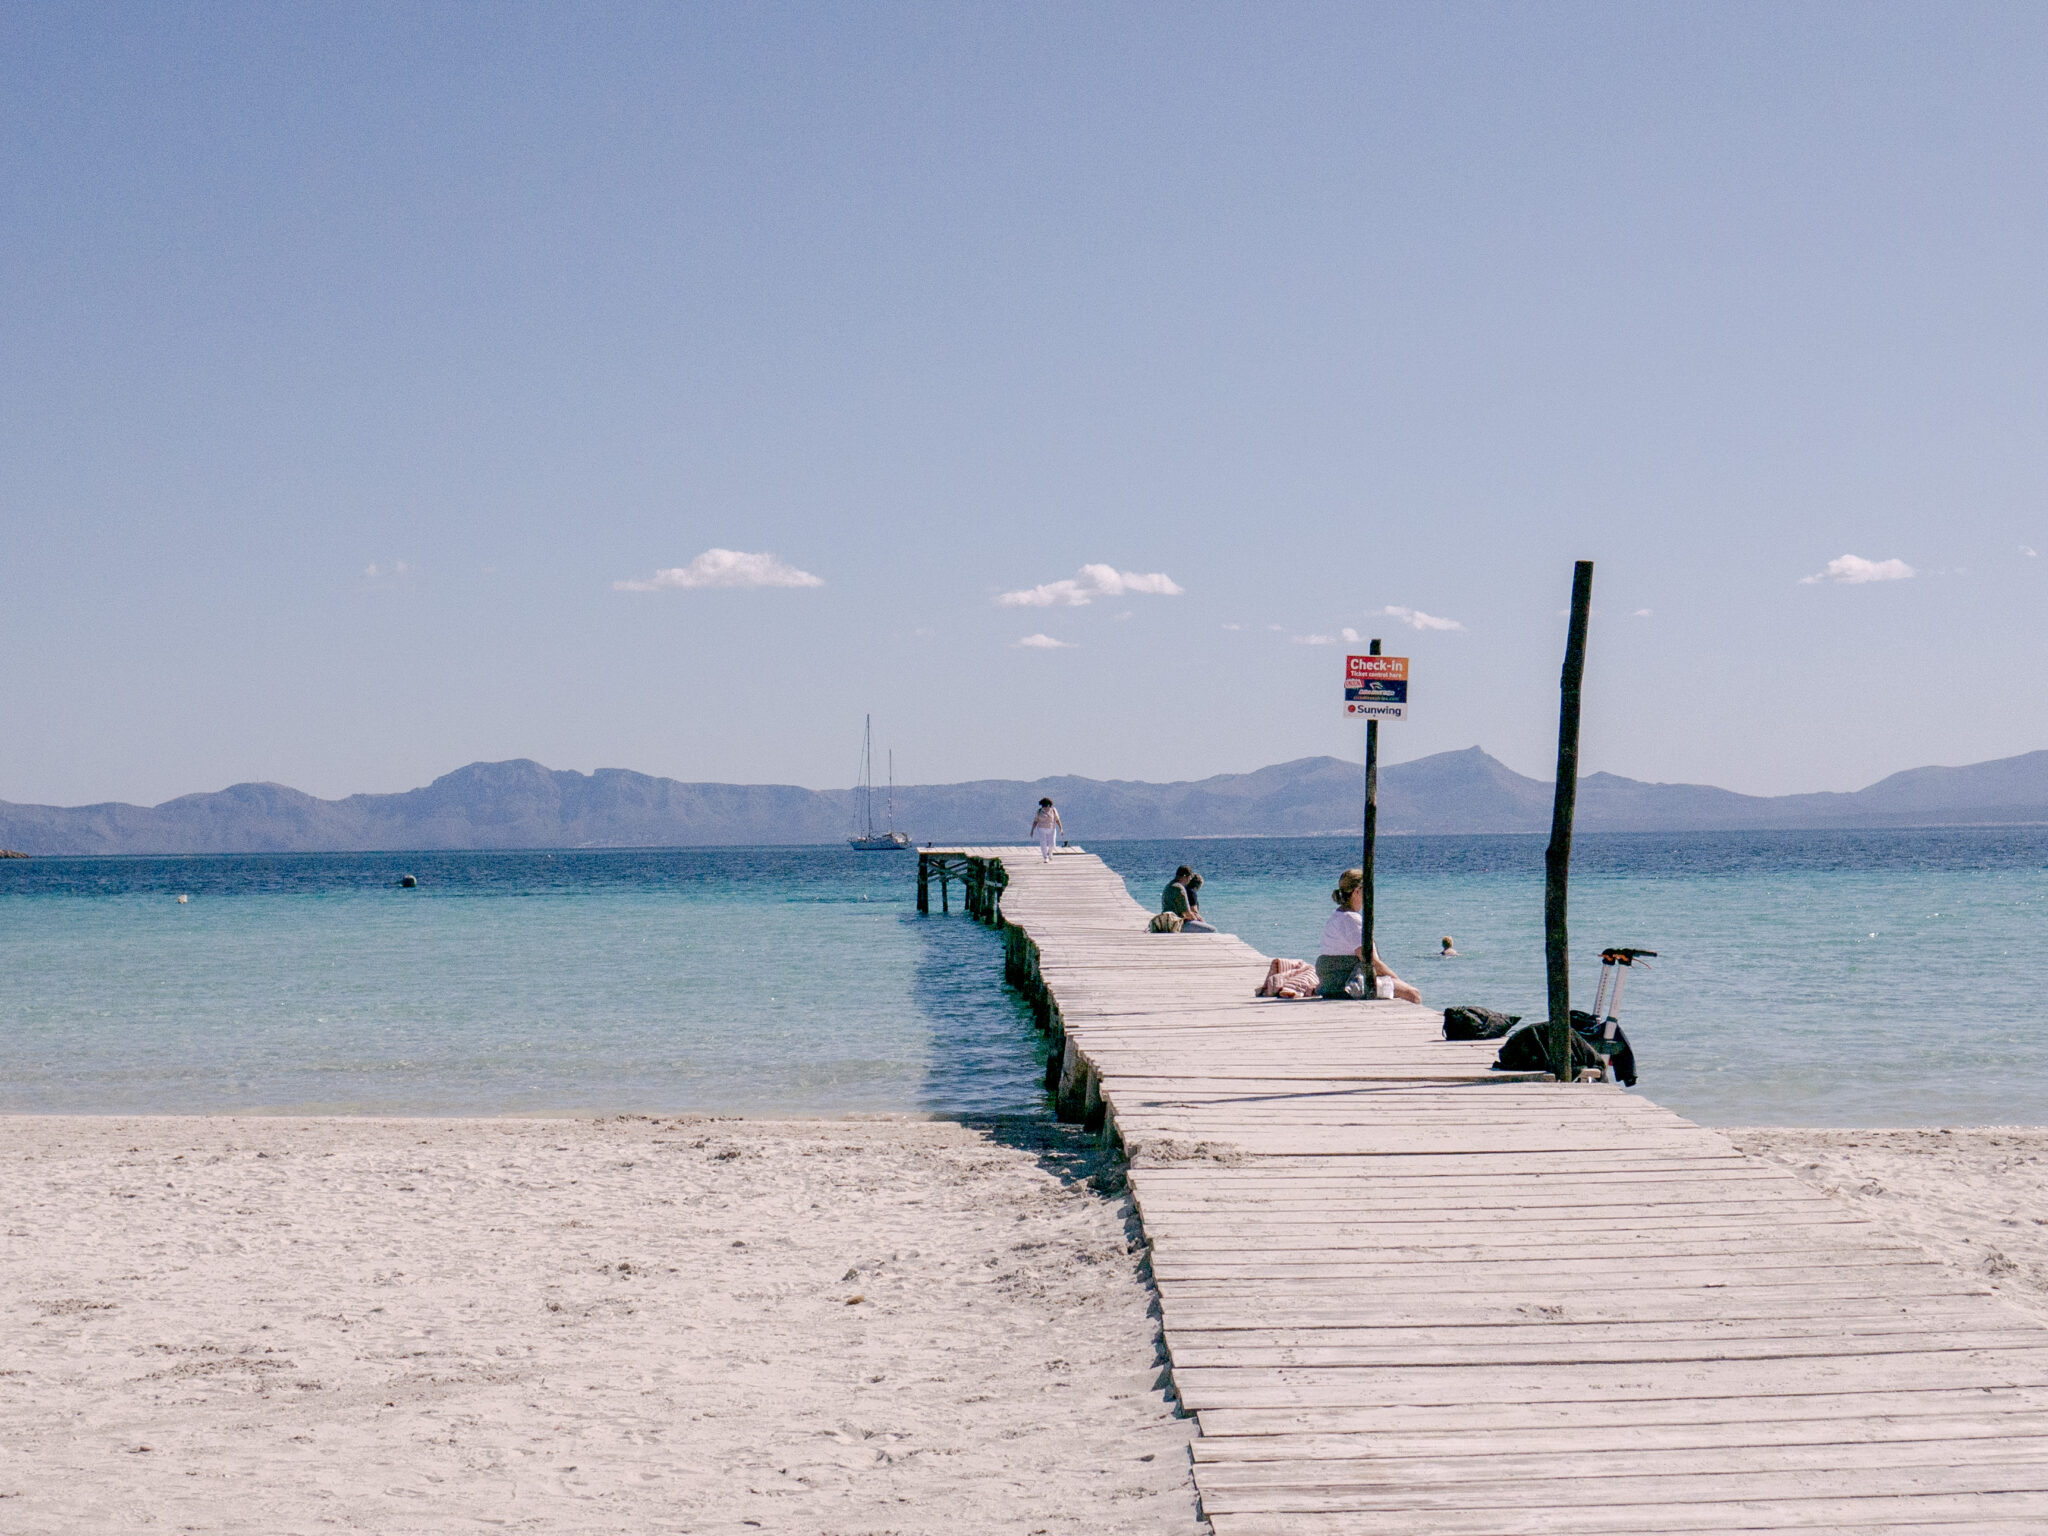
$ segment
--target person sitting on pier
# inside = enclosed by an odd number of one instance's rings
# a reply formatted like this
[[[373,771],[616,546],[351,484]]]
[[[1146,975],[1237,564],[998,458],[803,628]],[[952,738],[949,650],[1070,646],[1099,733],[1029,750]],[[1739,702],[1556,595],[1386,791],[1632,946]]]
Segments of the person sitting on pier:
[[[1174,913],[1183,920],[1179,932],[1212,933],[1218,931],[1202,919],[1197,902],[1202,877],[1186,865],[1181,865],[1163,892],[1162,911]]]
[[[1345,997],[1345,988],[1365,958],[1362,917],[1363,871],[1355,868],[1344,871],[1332,896],[1337,909],[1327,921],[1316,966],[1321,983],[1321,995],[1326,998]],[[1421,1002],[1420,990],[1401,980],[1378,956],[1375,944],[1371,957],[1371,975],[1392,979],[1395,998],[1413,1003]]]
[[[1050,862],[1058,840],[1063,833],[1063,824],[1051,798],[1042,797],[1032,824],[1032,832],[1040,848],[1043,861]]]

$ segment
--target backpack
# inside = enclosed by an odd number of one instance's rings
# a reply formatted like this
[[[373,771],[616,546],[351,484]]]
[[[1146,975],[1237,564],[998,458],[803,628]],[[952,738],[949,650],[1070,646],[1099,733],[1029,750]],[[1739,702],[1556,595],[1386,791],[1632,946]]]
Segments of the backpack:
[[[1501,1038],[1522,1018],[1475,1005],[1457,1005],[1443,1010],[1443,1037],[1448,1040],[1477,1040]]]
[[[1183,920],[1178,914],[1162,911],[1150,920],[1149,931],[1155,933],[1179,933],[1183,926]]]
[[[1543,1032],[1548,1030],[1548,1020],[1518,1024],[1503,1040],[1492,1068],[1504,1071],[1547,1071],[1551,1068]],[[1573,1009],[1571,1038],[1574,1071],[1586,1067],[1600,1067],[1603,1059],[1591,1042],[1600,1038],[1603,1027],[1588,1013]],[[1633,1054],[1624,1032],[1616,1025],[1612,1059],[1617,1079],[1627,1086],[1634,1086],[1637,1080]]]

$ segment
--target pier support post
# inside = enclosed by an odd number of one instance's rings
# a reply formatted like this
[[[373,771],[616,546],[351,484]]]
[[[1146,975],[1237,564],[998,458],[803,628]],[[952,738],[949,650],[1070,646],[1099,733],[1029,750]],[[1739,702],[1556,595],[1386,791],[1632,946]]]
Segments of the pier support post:
[[[1549,1047],[1554,1073],[1561,1083],[1575,1080],[1571,1029],[1567,916],[1568,876],[1576,791],[1581,694],[1594,562],[1575,562],[1567,646],[1560,681],[1561,699],[1557,765],[1551,834],[1545,857],[1546,877],[1544,912],[1548,1003],[1551,1025]]]
[[[1081,1058],[1073,1041],[1069,1039],[1064,1042],[1061,1054],[1058,1083],[1055,1093],[1055,1115],[1061,1121],[1072,1123],[1082,1120],[1085,1114],[1088,1066]]]
[[[920,852],[918,863],[916,909],[921,914],[929,914],[929,861],[924,854]]]

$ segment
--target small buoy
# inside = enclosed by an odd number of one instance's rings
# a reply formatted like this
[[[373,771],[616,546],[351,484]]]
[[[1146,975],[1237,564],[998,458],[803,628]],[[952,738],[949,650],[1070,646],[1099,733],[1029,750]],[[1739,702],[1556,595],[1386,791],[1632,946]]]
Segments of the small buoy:
[[[411,874],[406,874],[401,877],[399,883],[402,888],[415,888],[418,883],[416,877]]]
[[[184,894],[179,894],[176,899],[179,904],[187,904],[189,901],[189,896]]]

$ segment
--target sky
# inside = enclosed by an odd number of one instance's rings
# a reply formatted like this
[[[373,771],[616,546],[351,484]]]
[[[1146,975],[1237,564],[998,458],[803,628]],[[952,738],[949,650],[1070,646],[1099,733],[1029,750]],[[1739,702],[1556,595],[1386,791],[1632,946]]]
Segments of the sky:
[[[2048,8],[1988,5],[127,5],[7,3],[0,26],[0,800],[145,802],[262,779],[325,795],[405,789],[477,758],[828,788],[853,782],[866,714],[902,783],[1055,774],[1181,780],[1323,753],[1361,759],[1363,728],[1340,708],[1347,634],[1412,658],[1412,718],[1381,729],[1387,762],[1478,744],[1523,773],[1550,776],[1572,561],[1596,561],[1581,768],[1766,793],[1859,787],[1895,770],[2048,748],[2048,94]]]

